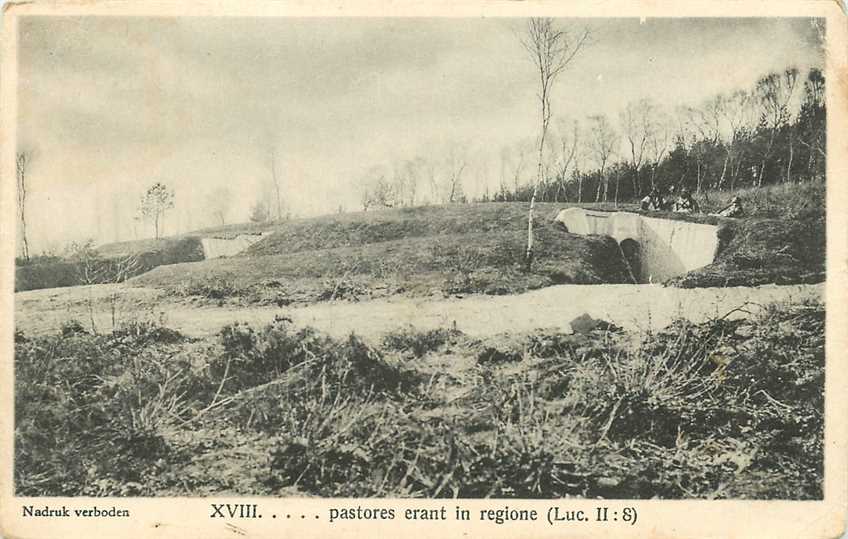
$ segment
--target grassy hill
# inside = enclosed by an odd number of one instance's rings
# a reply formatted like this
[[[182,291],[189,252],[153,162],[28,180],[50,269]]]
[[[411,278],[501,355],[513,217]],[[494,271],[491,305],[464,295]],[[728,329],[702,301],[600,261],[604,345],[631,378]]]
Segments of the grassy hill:
[[[558,211],[573,204],[540,203],[537,212],[536,256],[532,272],[523,272],[527,203],[478,203],[407,208],[321,216],[282,222],[234,224],[208,228],[169,238],[110,243],[96,248],[105,266],[122,257],[135,256],[140,261],[133,284],[167,289],[180,295],[241,302],[283,304],[331,299],[363,299],[397,294],[468,293],[509,294],[561,283],[611,283],[630,282],[618,248],[611,240],[565,234],[551,221]],[[730,286],[819,282],[825,279],[825,185],[818,183],[779,185],[737,192],[747,210],[745,219],[723,219],[707,215],[725,206],[732,194],[708,192],[698,197],[705,214],[684,215],[667,212],[642,212],[632,204],[580,204],[594,209],[634,211],[668,219],[680,219],[718,225],[721,245],[714,263],[674,279],[667,284],[686,287]],[[73,260],[54,259],[17,267],[16,291],[81,284]],[[238,256],[204,261],[200,238],[228,238],[263,232],[267,235]]]
[[[126,265],[126,260],[131,257],[133,261],[130,273],[134,275],[146,272],[158,266],[183,262],[203,260],[203,251],[199,238],[190,236],[180,237],[131,241],[109,244],[96,248],[91,254],[90,262],[84,263],[75,258],[45,257],[35,259],[29,264],[16,267],[15,291],[21,291],[60,287],[75,286],[92,282],[99,283],[115,282],[122,272],[119,268]],[[88,278],[83,278],[83,274],[88,274]]]
[[[674,279],[668,284],[684,287],[754,286],[765,284],[792,284],[821,282],[825,281],[826,243],[826,186],[822,183],[773,185],[767,188],[736,191],[746,209],[747,219],[720,220],[718,232],[721,244],[714,263]],[[714,193],[703,203],[704,211],[716,211],[726,205],[732,195],[728,193]]]
[[[401,293],[417,295],[478,293],[509,294],[561,283],[582,283],[627,282],[628,277],[617,245],[610,238],[586,237],[564,233],[552,220],[560,205],[540,205],[537,221],[535,258],[532,272],[522,270],[526,236],[526,203],[437,206],[334,215],[275,224],[270,235],[237,256],[193,263],[162,266],[132,280],[134,285],[165,288],[186,296],[200,296],[216,300],[233,299],[246,302],[283,304],[334,299],[364,299]],[[220,236],[244,233],[249,229],[236,226],[206,231]]]

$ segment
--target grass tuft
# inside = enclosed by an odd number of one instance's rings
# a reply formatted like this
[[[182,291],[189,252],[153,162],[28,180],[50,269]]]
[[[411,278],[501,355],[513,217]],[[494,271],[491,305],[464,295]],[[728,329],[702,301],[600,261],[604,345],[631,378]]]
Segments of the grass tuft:
[[[823,448],[824,309],[820,303],[772,306],[751,320],[714,319],[699,325],[680,321],[662,331],[635,336],[617,330],[576,335],[543,332],[478,342],[451,330],[394,332],[376,347],[353,335],[337,341],[282,317],[260,328],[233,323],[212,339],[190,340],[153,323],[132,324],[103,336],[72,330],[45,336],[16,335],[15,480],[18,495],[211,495],[224,492],[257,495],[558,498],[563,497],[820,499],[822,495]],[[478,357],[491,347],[520,351],[520,361],[478,362]]]

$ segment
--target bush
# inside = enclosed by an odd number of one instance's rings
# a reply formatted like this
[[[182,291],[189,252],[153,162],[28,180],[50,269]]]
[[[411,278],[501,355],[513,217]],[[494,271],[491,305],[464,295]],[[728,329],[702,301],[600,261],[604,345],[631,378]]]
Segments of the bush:
[[[228,371],[230,382],[229,388],[246,388],[266,383],[277,378],[293,366],[298,365],[310,360],[317,360],[330,353],[335,345],[332,340],[320,334],[311,327],[294,330],[290,320],[284,317],[276,317],[273,321],[257,332],[250,325],[237,323],[225,326],[218,335],[225,354],[213,359],[209,364],[213,377],[223,377]]]
[[[825,279],[826,227],[824,212],[820,212],[790,221],[779,219],[750,219],[740,222],[726,223],[719,227],[720,246],[714,263],[671,280],[667,283],[686,288],[712,286],[755,286],[765,284],[788,284],[821,282]]]
[[[62,323],[60,330],[62,336],[66,337],[78,334],[87,334],[88,332],[84,327],[80,321],[75,319],[71,319],[66,321]]]
[[[734,192],[728,191],[710,191],[703,201],[702,210],[706,213],[717,212],[729,205],[731,197],[740,196],[746,217],[781,219],[789,221],[796,220],[810,212],[824,213],[826,193],[826,183],[814,181],[797,184],[779,184],[755,188],[740,189]]]
[[[58,256],[50,254],[31,256],[27,259],[20,257],[15,257],[15,267],[42,264],[49,264],[62,261],[62,258]]]
[[[181,333],[165,326],[160,322],[148,320],[133,320],[122,324],[111,333],[112,338],[126,344],[143,347],[152,343],[173,344],[181,342],[184,338]]]
[[[821,499],[823,471],[824,308],[820,303],[772,306],[756,317],[743,320],[716,319],[700,324],[679,321],[636,342],[627,334],[616,332],[569,335],[553,332],[503,338],[506,349],[520,352],[521,363],[476,362],[497,341],[476,342],[448,329],[420,333],[409,329],[389,334],[379,350],[356,336],[337,341],[281,317],[258,329],[240,323],[225,327],[215,340],[188,340],[153,323],[133,323],[109,335],[93,335],[75,330],[44,336],[15,335],[15,476],[18,495],[96,495],[211,494],[221,491],[275,495],[548,498],[574,497],[649,498],[743,498]],[[435,353],[461,339],[462,349],[452,350],[449,361]],[[396,352],[428,359],[403,363]]]
[[[215,278],[211,280],[191,280],[176,287],[174,291],[177,295],[187,297],[194,296],[217,300],[221,300],[233,297],[238,297],[244,295],[246,291],[235,284],[232,280],[224,278]]]
[[[15,462],[16,492],[20,495],[125,495],[150,493],[148,479],[161,471],[162,460],[171,453],[162,431],[182,413],[198,382],[186,367],[187,358],[177,359],[155,339],[136,339],[131,346],[114,335],[93,335],[78,331],[72,322],[65,326],[74,329],[61,334],[36,337],[16,342],[15,353]]]
[[[411,354],[418,359],[428,353],[439,349],[448,343],[456,343],[463,335],[462,331],[440,328],[432,330],[420,331],[410,326],[402,329],[396,330],[385,335],[382,341],[383,347],[388,349]]]
[[[74,286],[81,284],[78,277],[77,265],[71,262],[61,261],[62,262],[36,263],[17,267],[15,274],[15,292],[47,288]]]
[[[156,266],[204,260],[202,245],[197,237],[159,240],[148,246],[149,250],[133,250],[134,241],[121,244],[112,244],[95,249],[88,245],[76,246],[78,250],[86,250],[86,261],[80,260],[80,256],[65,258],[50,256],[31,258],[30,264],[16,266],[15,291],[22,291],[49,288],[118,282],[148,271]],[[95,277],[90,280],[84,279],[81,275],[86,272]],[[127,263],[132,257],[132,264]]]

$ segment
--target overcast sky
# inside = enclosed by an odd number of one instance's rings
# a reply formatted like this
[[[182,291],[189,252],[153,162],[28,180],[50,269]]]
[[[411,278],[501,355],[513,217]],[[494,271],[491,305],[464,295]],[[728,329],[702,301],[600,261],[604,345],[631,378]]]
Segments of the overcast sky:
[[[19,148],[31,151],[29,217],[30,236],[34,251],[89,236],[101,242],[133,238],[132,215],[142,190],[156,180],[175,187],[178,206],[166,224],[168,233],[209,225],[203,202],[208,193],[221,186],[232,189],[234,204],[229,220],[244,222],[262,184],[269,179],[268,153],[276,147],[279,169],[291,207],[302,216],[358,206],[352,182],[368,166],[436,151],[460,141],[482,156],[536,134],[535,72],[517,37],[523,22],[519,19],[370,19],[23,17],[19,29]],[[592,40],[558,81],[553,98],[553,114],[581,118],[594,113],[607,113],[614,122],[624,104],[646,96],[671,106],[698,102],[715,93],[750,86],[762,73],[795,65],[802,69],[822,63],[816,32],[808,19],[588,19]],[[585,21],[562,21],[581,28]]]

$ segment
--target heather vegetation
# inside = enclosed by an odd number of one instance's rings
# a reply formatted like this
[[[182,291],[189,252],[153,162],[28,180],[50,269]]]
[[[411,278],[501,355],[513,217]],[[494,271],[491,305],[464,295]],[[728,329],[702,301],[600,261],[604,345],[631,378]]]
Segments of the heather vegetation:
[[[473,202],[548,202],[561,207],[565,204],[595,204],[617,209],[633,209],[632,204],[652,190],[689,189],[705,213],[719,211],[734,196],[741,196],[746,217],[803,221],[801,235],[823,226],[823,201],[826,155],[825,77],[817,67],[804,72],[792,67],[764,75],[752,87],[712,97],[699,104],[669,108],[647,99],[625,104],[615,120],[603,115],[580,119],[555,118],[551,121],[537,167],[533,166],[537,149],[526,141],[501,151],[498,187],[469,185],[468,176],[488,176],[487,165],[460,147],[453,147],[444,155],[422,155],[403,162],[375,164],[358,181],[364,213],[352,213],[340,208],[340,215],[292,220],[290,214],[283,215],[278,198],[275,221],[266,208],[258,218],[243,224],[225,224],[224,213],[217,201],[228,198],[218,194],[210,205],[221,225],[162,240],[157,220],[174,205],[167,187],[156,183],[140,204],[153,219],[156,239],[122,242],[97,248],[106,266],[127,255],[142,259],[137,274],[164,265],[204,260],[199,237],[230,238],[242,233],[272,232],[272,236],[257,243],[244,254],[248,256],[273,255],[342,248],[403,239],[439,237],[465,244],[477,238],[446,237],[470,231],[495,236],[507,220],[511,229],[521,229],[521,205],[493,204],[491,210]],[[16,291],[83,284],[74,256],[30,255],[29,251],[17,261]],[[731,278],[727,283],[804,282],[815,279],[810,268],[794,268],[746,279],[744,273]],[[716,285],[721,279],[696,275],[684,282],[694,286]],[[114,276],[106,269],[98,282],[114,282]],[[515,249],[516,238],[499,242]],[[535,241],[545,250],[545,232]],[[399,213],[375,211],[394,207]],[[769,227],[769,221],[751,225]],[[795,237],[797,229],[784,232]]]
[[[684,287],[754,286],[768,284],[816,283],[825,281],[826,236],[825,185],[820,183],[799,185],[780,185],[765,189],[749,189],[741,192],[746,199],[750,217],[742,220],[719,220],[720,246],[713,263],[671,280],[668,284]],[[711,207],[721,207],[727,200],[728,194],[714,194]]]
[[[490,204],[478,203],[357,213],[294,221],[277,226],[273,232],[237,256],[187,264],[161,266],[130,281],[132,285],[166,289],[181,297],[218,302],[288,305],[333,300],[363,300],[397,295],[438,296],[478,293],[492,295],[514,294],[557,284],[593,284],[629,282],[620,252],[612,238],[566,234],[553,220],[558,205],[542,205],[547,215],[539,219],[534,266],[530,272],[524,270],[523,260],[526,237],[526,216],[523,204]]]
[[[81,324],[70,322],[56,334],[34,337],[18,331],[15,338],[16,400],[16,486],[18,495],[269,495],[483,497],[551,498],[555,497],[820,499],[823,464],[824,311],[822,304],[774,305],[749,320],[718,317],[697,326],[682,320],[663,330],[633,336],[607,324],[576,335],[545,331],[479,341],[452,329],[394,331],[376,345],[354,335],[336,340],[280,317],[264,327],[231,324],[209,339],[188,339],[157,321],[133,321],[105,334],[89,334]]]
[[[143,273],[161,265],[203,260],[204,254],[199,240],[195,237],[184,237],[109,244],[101,247],[94,247],[93,242],[75,243],[69,245],[67,251],[63,256],[51,255],[32,257],[28,260],[18,259],[15,276],[15,291],[21,291],[60,287],[122,282],[130,277]]]
[[[358,63],[317,62],[333,39],[308,52],[310,74],[278,87],[244,76],[263,96],[239,90],[240,108],[194,95],[173,108],[156,100],[182,94],[165,87],[145,110],[186,110],[173,118],[205,118],[173,138],[155,129],[139,137],[138,159],[156,166],[130,169],[121,139],[88,155],[90,170],[134,170],[130,179],[91,178],[95,224],[71,232],[122,241],[100,245],[90,240],[35,254],[31,236],[43,198],[27,199],[32,180],[59,169],[60,158],[16,147],[18,250],[15,283],[15,491],[20,496],[286,496],[476,498],[823,499],[825,313],[820,286],[746,288],[754,286],[823,283],[826,277],[826,114],[820,21],[810,20],[807,69],[796,56],[750,67],[751,83],[721,84],[722,94],[696,87],[701,71],[678,70],[674,90],[649,96],[644,87],[624,88],[594,68],[572,73],[594,39],[589,28],[544,18],[525,20],[519,34],[534,92],[499,71],[496,103],[474,86],[490,78],[466,69],[448,85],[380,84],[379,94],[357,94],[373,82]],[[436,80],[418,64],[451,67],[430,45],[405,48],[432,34],[392,30],[398,52],[379,71],[408,80]],[[256,47],[257,57],[239,66],[265,76],[284,64],[297,72],[298,45]],[[654,220],[572,210],[582,221],[565,226],[558,213],[572,206],[601,211],[629,211],[660,219],[664,233],[643,233]],[[301,109],[294,89],[320,99],[321,113],[293,122],[288,108]],[[534,126],[504,117],[533,95]],[[206,43],[196,65],[236,58]],[[692,194],[691,213],[671,212],[667,203],[684,191]],[[461,41],[439,44],[442,28],[431,45],[462,59]],[[784,303],[735,301],[775,290]],[[234,110],[255,125],[225,122]],[[92,166],[112,151],[116,166]],[[738,197],[741,212],[718,214]],[[615,221],[635,223],[624,239]],[[262,63],[285,49],[285,62]],[[178,43],[190,55],[189,31]],[[435,90],[455,93],[446,101]]]

